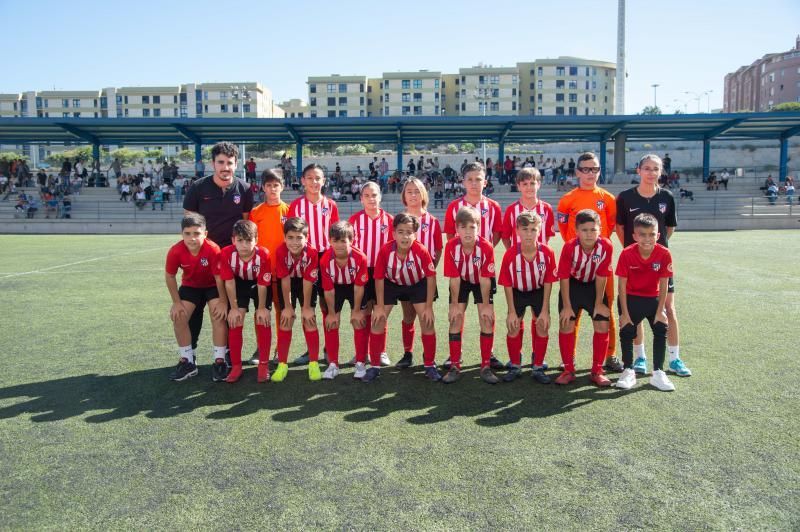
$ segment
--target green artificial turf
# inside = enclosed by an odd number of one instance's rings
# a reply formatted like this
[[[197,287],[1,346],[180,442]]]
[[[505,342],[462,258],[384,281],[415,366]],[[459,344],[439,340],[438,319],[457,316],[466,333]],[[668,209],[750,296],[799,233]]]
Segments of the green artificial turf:
[[[631,392],[589,386],[590,335],[585,327],[579,339],[578,381],[566,387],[536,385],[529,377],[491,387],[478,380],[477,316],[471,306],[464,337],[465,373],[452,387],[425,381],[418,366],[409,371],[385,369],[376,385],[355,382],[347,365],[335,382],[309,382],[305,368],[292,368],[285,382],[258,385],[251,367],[237,385],[211,383],[209,325],[200,340],[200,376],[180,384],[166,380],[177,358],[162,270],[165,252],[178,236],[0,236],[0,279],[2,368],[0,379],[0,529],[209,529],[635,529],[797,529],[800,525],[800,470],[797,318],[800,314],[799,231],[678,233],[673,240],[683,358],[695,374],[689,379],[674,378],[676,393],[658,392],[643,377]],[[446,295],[436,303],[439,362],[447,356]],[[394,361],[402,354],[398,310],[390,317],[389,352]],[[504,297],[498,293],[496,352],[505,361]],[[557,332],[553,326],[547,359],[552,368],[559,363]],[[352,356],[352,334],[344,328],[341,341],[343,362]],[[245,353],[253,352],[254,334],[246,328]],[[303,336],[295,333],[292,356],[303,350]],[[529,362],[530,339],[527,335],[524,359]],[[420,363],[421,346],[418,337],[415,362]],[[439,294],[448,293],[440,276]]]

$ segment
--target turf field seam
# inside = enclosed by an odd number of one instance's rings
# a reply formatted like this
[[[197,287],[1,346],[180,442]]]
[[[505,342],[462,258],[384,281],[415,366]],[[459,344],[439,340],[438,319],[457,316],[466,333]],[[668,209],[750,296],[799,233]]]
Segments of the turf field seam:
[[[146,253],[154,251],[163,251],[163,247],[159,247],[157,248],[151,248],[136,251],[90,258],[70,263],[63,264],[22,272],[7,274],[3,275],[0,280],[21,276],[42,273],[61,268],[103,260],[132,255]]]

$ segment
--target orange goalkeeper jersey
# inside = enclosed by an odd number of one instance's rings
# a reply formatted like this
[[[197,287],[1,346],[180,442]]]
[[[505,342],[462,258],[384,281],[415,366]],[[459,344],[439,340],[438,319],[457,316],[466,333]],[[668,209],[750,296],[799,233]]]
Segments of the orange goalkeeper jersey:
[[[598,186],[593,189],[587,190],[576,188],[564,195],[559,202],[557,210],[557,219],[560,233],[566,243],[577,235],[575,228],[575,216],[580,210],[589,209],[595,211],[600,215],[601,223],[601,235],[609,239],[613,233],[616,220],[616,203],[614,195]]]

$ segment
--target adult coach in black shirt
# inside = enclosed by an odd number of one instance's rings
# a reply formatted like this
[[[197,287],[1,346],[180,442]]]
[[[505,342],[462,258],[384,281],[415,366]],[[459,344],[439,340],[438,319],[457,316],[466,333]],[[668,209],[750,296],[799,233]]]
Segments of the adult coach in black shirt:
[[[247,219],[253,206],[253,194],[249,186],[242,180],[234,177],[239,154],[237,146],[229,142],[219,142],[212,147],[211,154],[214,173],[210,176],[200,178],[193,183],[184,197],[183,206],[185,213],[198,213],[205,217],[208,231],[208,238],[222,248],[230,244],[233,226],[238,220]],[[189,322],[193,347],[196,347],[198,337],[202,326],[203,308],[199,304]]]
[[[670,191],[657,185],[663,169],[662,161],[658,155],[648,154],[641,158],[637,170],[641,180],[637,186],[624,191],[617,195],[616,201],[617,209],[615,230],[618,237],[625,247],[633,244],[634,220],[639,214],[648,213],[654,216],[658,222],[658,243],[666,247],[677,225],[677,220],[674,197]],[[668,344],[669,360],[668,371],[681,376],[690,376],[691,372],[683,363],[679,356],[679,326],[674,305],[674,279],[670,277],[666,305],[668,328]],[[646,359],[644,351],[642,322],[637,329],[637,337],[634,342],[634,351],[637,356],[633,368],[638,374],[646,373]]]

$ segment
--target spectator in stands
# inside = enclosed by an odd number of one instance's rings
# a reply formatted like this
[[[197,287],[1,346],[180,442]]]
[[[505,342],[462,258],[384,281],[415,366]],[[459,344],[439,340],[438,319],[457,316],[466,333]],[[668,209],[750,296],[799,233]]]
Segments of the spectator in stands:
[[[59,202],[58,198],[49,191],[42,194],[43,200],[44,201],[46,218],[49,220],[51,213],[55,219],[57,213]]]
[[[725,189],[726,191],[727,189],[728,182],[730,178],[730,174],[727,169],[723,169],[718,180],[717,181],[717,185],[723,185]]]
[[[776,205],[779,191],[777,184],[773,183],[767,188],[766,194],[771,205]]]
[[[159,189],[162,194],[162,199],[164,203],[168,203],[170,200],[170,187],[166,182],[162,182],[162,183],[159,188]]]
[[[28,206],[28,200],[26,194],[23,192],[18,195],[16,204],[15,205],[15,216],[20,217],[26,215]]]
[[[575,162],[573,158],[570,158],[569,161],[568,166],[568,177],[574,177],[575,171]]]
[[[182,198],[184,191],[184,184],[186,180],[183,176],[179,174],[173,182],[176,203],[182,204]]]
[[[719,185],[717,181],[717,175],[715,171],[712,171],[706,180],[707,190],[718,190]]]
[[[762,189],[760,190],[764,190],[765,194],[768,194],[768,191],[771,186],[775,185],[775,182],[772,177],[770,173],[765,181],[764,186],[760,188]]]
[[[38,184],[41,188],[42,187],[46,186],[47,182],[47,177],[48,177],[44,169],[40,169],[37,173],[37,178]]]
[[[378,171],[382,174],[386,174],[387,173],[389,169],[389,165],[385,158],[381,158],[379,165]]]
[[[134,196],[134,201],[136,206],[141,210],[145,207],[147,199],[144,191],[141,187],[137,187]]]
[[[27,206],[27,218],[33,219],[38,211],[39,207],[39,200],[35,196],[31,196],[28,201]]]
[[[123,179],[123,180],[120,186],[120,201],[128,202],[131,189],[127,179]]]
[[[7,192],[7,191],[9,187],[9,181],[8,177],[4,174],[0,174],[0,194]],[[7,197],[7,195],[4,199],[4,201]]]
[[[155,190],[152,201],[152,210],[155,211],[157,205],[160,205],[160,208],[163,212],[164,208],[165,199],[164,201],[164,195],[160,187]]]
[[[666,175],[670,175],[672,173],[671,162],[671,158],[670,158],[668,153],[665,153],[665,155],[662,160],[663,168],[663,170]]]
[[[195,162],[195,177],[199,178],[204,176],[205,170],[205,166],[202,160],[199,160]],[[284,152],[284,156],[285,158],[285,154]]]
[[[13,180],[8,182],[8,184],[6,188],[6,193],[4,197],[3,196],[3,201],[6,201],[11,195],[16,193],[16,185],[13,181]]]
[[[114,178],[118,180],[122,175],[122,166],[119,158],[115,158],[107,171],[114,171]]]
[[[785,188],[785,192],[787,204],[792,205],[793,203],[793,199],[795,192],[795,188],[793,184],[793,180],[791,178],[787,177]]]
[[[256,178],[256,171],[257,165],[252,156],[245,165],[246,173],[246,179],[251,182],[255,182]]]
[[[416,167],[415,163],[413,159],[410,159],[407,165],[408,174],[413,177],[416,173]]]
[[[71,219],[71,210],[72,206],[71,197],[68,191],[62,198],[61,214],[61,218]]]

